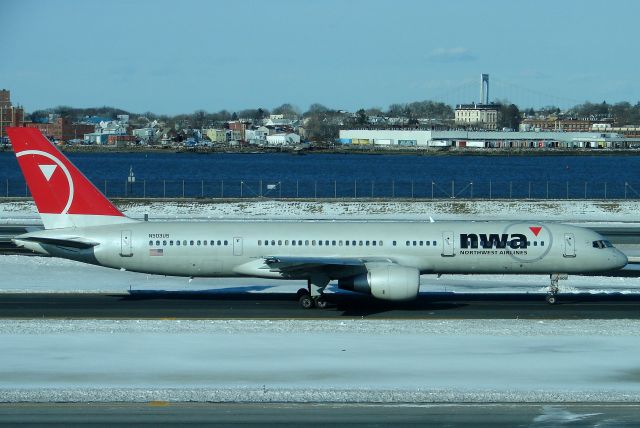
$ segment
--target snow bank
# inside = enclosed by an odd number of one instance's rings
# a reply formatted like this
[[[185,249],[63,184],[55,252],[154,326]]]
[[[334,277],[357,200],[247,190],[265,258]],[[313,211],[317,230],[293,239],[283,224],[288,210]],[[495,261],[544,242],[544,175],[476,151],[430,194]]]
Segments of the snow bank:
[[[301,201],[249,200],[232,202],[206,201],[168,201],[139,200],[135,201],[115,201],[127,216],[141,218],[148,213],[151,219],[239,219],[243,218],[260,219],[327,219],[428,220],[430,216],[436,220],[459,220],[463,219],[486,220],[522,220],[529,219],[572,222],[587,221],[632,222],[639,220],[640,201],[628,200],[557,200],[534,201],[530,200],[465,201],[447,200],[421,201]],[[31,201],[0,202],[0,222],[9,223],[37,219],[37,211]]]
[[[440,321],[189,321],[5,321],[0,324],[0,341],[5,352],[0,353],[0,401],[250,401],[335,402],[356,401],[379,402],[516,402],[635,401],[640,399],[640,383],[635,356],[640,352],[640,321],[628,320],[600,321],[462,320]]]

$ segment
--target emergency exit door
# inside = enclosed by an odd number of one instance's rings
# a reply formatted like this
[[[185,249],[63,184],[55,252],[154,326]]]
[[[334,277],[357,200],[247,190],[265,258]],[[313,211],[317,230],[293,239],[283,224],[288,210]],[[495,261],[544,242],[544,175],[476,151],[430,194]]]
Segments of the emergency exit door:
[[[233,252],[234,256],[242,256],[243,254],[243,241],[242,237],[234,237],[233,240]]]
[[[575,238],[573,233],[565,233],[564,236],[564,254],[563,252],[564,257],[574,257],[576,256],[575,249]]]
[[[121,250],[120,255],[123,257],[132,257],[132,232],[129,230],[122,230],[121,233]]]
[[[454,256],[454,236],[453,232],[447,231],[442,233],[442,251],[441,255],[448,257]]]

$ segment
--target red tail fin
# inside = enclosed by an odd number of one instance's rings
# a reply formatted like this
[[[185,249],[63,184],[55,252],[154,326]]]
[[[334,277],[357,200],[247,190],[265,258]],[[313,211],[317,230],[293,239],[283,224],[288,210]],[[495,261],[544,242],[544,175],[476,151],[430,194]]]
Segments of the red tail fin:
[[[80,227],[129,221],[81,172],[35,128],[7,128],[7,132],[15,152],[18,161],[39,212],[46,228]]]

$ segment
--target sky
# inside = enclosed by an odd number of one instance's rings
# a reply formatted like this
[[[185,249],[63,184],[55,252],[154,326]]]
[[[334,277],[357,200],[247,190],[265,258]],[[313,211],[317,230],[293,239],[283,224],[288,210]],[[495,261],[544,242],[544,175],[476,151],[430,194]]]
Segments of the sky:
[[[481,73],[490,73],[490,99],[513,101],[521,107],[555,105],[567,107],[586,101],[599,102],[640,101],[639,66],[635,30],[640,12],[640,2],[629,0],[596,1],[592,0],[481,1],[371,0],[138,0],[0,0],[0,88],[10,89],[13,103],[23,105],[28,112],[60,105],[77,107],[112,106],[139,113],[150,111],[160,114],[190,113],[202,109],[210,112],[262,107],[270,109],[289,102],[304,112],[313,102],[337,109],[354,110],[429,99],[453,104],[479,101]]]

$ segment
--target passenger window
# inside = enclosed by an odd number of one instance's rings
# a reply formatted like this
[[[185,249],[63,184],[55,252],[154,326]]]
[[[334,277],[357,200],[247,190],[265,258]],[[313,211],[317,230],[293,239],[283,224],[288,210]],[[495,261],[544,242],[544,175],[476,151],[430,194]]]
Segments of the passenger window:
[[[540,246],[544,246],[544,241],[540,241]]]
[[[365,241],[365,245],[368,246],[370,245],[370,241]]]
[[[226,240],[224,240],[224,245],[227,246],[228,245],[228,241]]]
[[[274,246],[276,245],[275,240],[271,240],[271,245]],[[225,244],[226,246],[226,242],[225,240]]]
[[[258,240],[258,246],[261,246],[262,244],[262,240]]]
[[[375,246],[377,245],[377,242],[376,241],[372,241],[372,245]]]
[[[392,241],[392,245],[395,246],[397,246],[397,241],[393,240],[395,241]]]
[[[278,240],[278,246],[281,246],[282,244],[282,240]]]
[[[163,240],[163,244],[161,245],[166,246],[167,245],[167,241],[165,240]]]
[[[315,246],[316,245],[316,241],[314,240],[312,240],[312,246]]]
[[[341,240],[338,241],[338,246],[343,246],[343,241]]]
[[[204,244],[206,247],[207,243],[207,240],[204,240],[203,242],[203,246]]]
[[[176,246],[180,246],[181,242],[182,241],[177,240],[176,242]]]
[[[308,246],[309,244],[309,240],[305,240],[305,246]]]
[[[197,245],[200,246],[201,244],[201,240],[197,240]]]
[[[379,246],[383,246],[383,242],[381,239],[379,242]]]
[[[432,241],[434,247],[435,246],[437,245],[437,241]]]
[[[426,246],[430,246],[430,241],[427,241],[425,242]]]
[[[419,241],[419,246],[423,246],[423,241]]]
[[[346,240],[345,242],[345,246],[349,246],[350,245],[350,241]]]
[[[192,240],[190,240],[190,246],[193,246],[194,245],[194,241]]]
[[[158,239],[155,244],[157,245],[155,246],[159,246],[160,245],[160,241]]]
[[[410,241],[406,241],[406,246],[410,246]]]
[[[218,246],[222,245],[222,244],[221,240],[217,240],[217,244]],[[266,242],[265,240],[265,244],[266,246]]]
[[[319,240],[318,243],[319,246],[322,246],[323,245],[323,241],[321,240]]]
[[[327,240],[325,240],[325,246],[329,246],[329,241]]]
[[[174,245],[174,241],[172,240],[170,240],[169,243],[170,246],[173,246]]]
[[[284,242],[285,246],[288,246],[289,244],[289,240],[285,240]]]
[[[352,246],[356,246],[356,242],[354,239],[352,242]]]
[[[292,242],[291,240],[292,246],[296,246],[296,240],[292,240]]]
[[[302,246],[303,244],[302,245],[302,240],[298,240],[298,246]]]
[[[183,240],[183,246],[186,246],[187,245],[187,241],[185,240]]]
[[[533,245],[536,246],[538,245],[538,242],[536,241],[534,241]]]
[[[336,242],[334,239],[332,242],[332,246],[336,246]]]
[[[359,241],[359,246],[363,246],[363,241]]]
[[[215,241],[213,240],[212,241],[211,239],[210,244],[212,247],[215,243]]]
[[[153,240],[150,240],[149,243],[150,246],[154,245],[153,244]]]
[[[413,246],[416,246],[417,245],[417,241],[413,241]]]

